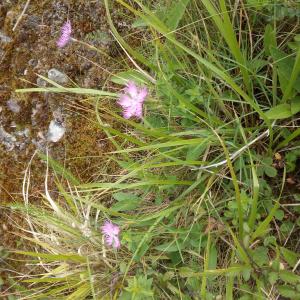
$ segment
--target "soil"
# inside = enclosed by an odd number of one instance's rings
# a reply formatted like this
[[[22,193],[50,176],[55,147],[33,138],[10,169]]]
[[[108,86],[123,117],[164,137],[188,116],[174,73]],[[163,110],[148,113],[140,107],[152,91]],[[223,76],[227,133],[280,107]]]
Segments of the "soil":
[[[12,270],[22,273],[30,272],[23,263],[14,261],[17,257],[7,253],[12,250],[27,248],[19,234],[24,234],[20,228],[26,226],[25,221],[10,208],[11,204],[23,202],[22,187],[24,172],[35,150],[43,152],[48,148],[50,156],[60,162],[70,170],[82,183],[96,179],[99,166],[105,157],[104,153],[110,150],[105,135],[97,125],[92,105],[76,96],[45,93],[36,93],[24,94],[14,92],[18,88],[32,87],[45,84],[36,74],[47,76],[49,70],[54,68],[69,77],[67,85],[101,89],[106,86],[109,72],[118,68],[115,62],[121,52],[111,37],[105,15],[105,9],[102,1],[70,0],[32,0],[13,32],[13,29],[24,7],[26,0],[2,0],[0,6],[0,199],[0,295],[2,300],[13,291],[13,285],[18,279]],[[32,163],[31,172],[30,203],[38,201],[44,190],[45,163],[35,156]],[[55,46],[61,27],[68,19],[72,22],[73,38],[88,43],[106,52],[109,56],[103,55],[81,43],[72,42],[62,49]],[[65,124],[66,132],[63,139],[56,143],[45,142],[50,121],[59,118]],[[127,25],[120,21],[119,30],[126,30]],[[73,157],[78,157],[78,159],[66,160]]]

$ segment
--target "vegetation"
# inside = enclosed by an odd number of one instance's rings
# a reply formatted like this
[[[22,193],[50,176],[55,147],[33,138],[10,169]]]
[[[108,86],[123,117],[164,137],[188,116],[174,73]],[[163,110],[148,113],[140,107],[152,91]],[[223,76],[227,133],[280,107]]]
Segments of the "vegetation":
[[[44,206],[16,205],[12,208],[22,212],[28,221],[31,235],[22,237],[35,245],[32,252],[18,251],[32,266],[33,272],[14,284],[23,299],[248,299],[300,299],[299,250],[299,175],[300,49],[299,3],[292,1],[249,0],[245,1],[205,0],[158,1],[120,0],[112,1],[104,0],[112,34],[128,58],[128,64],[124,70],[111,76],[110,81],[121,90],[128,79],[150,91],[144,105],[143,119],[123,119],[118,105],[114,106],[118,97],[117,92],[64,87],[46,79],[54,87],[24,89],[17,92],[40,92],[47,91],[88,95],[89,103],[93,105],[99,128],[105,132],[115,150],[107,153],[107,161],[115,167],[103,167],[99,181],[83,183],[68,170],[46,155],[40,157],[46,161],[56,177],[58,193],[50,195],[45,182]],[[107,219],[120,227],[121,247],[117,250],[104,243],[101,227]],[[121,35],[114,25],[113,10],[122,11],[131,25],[130,37]],[[24,198],[30,182],[27,171],[24,178]],[[138,45],[132,46],[129,40],[139,40]]]

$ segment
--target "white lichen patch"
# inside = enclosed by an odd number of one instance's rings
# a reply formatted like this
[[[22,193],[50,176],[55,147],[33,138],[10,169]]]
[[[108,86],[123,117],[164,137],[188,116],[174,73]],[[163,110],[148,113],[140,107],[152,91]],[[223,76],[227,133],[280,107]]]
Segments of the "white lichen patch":
[[[66,129],[63,123],[59,123],[55,120],[52,120],[50,123],[47,136],[47,140],[53,142],[57,142],[62,138],[65,133]]]
[[[19,113],[21,111],[21,107],[18,103],[18,101],[14,99],[11,99],[6,102],[7,104],[8,109],[14,113]]]

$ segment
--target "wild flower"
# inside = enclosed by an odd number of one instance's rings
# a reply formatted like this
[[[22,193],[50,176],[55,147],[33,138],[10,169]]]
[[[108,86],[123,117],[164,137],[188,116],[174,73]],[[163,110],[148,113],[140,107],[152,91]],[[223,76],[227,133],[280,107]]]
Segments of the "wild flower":
[[[62,48],[68,44],[71,39],[71,35],[72,31],[71,22],[68,20],[69,21],[65,22],[61,29],[61,34],[57,42],[57,46],[60,48]]]
[[[110,221],[105,221],[104,225],[100,228],[102,229],[102,234],[104,235],[106,243],[116,249],[118,249],[120,246],[121,245],[119,237],[120,230],[119,226],[114,224]]]
[[[131,81],[129,81],[126,86],[124,90],[124,93],[120,95],[120,97],[118,101],[118,103],[123,109],[123,117],[127,119],[131,118],[132,117],[142,118],[143,106],[143,104],[148,94],[148,91],[146,87],[138,87],[135,82]]]

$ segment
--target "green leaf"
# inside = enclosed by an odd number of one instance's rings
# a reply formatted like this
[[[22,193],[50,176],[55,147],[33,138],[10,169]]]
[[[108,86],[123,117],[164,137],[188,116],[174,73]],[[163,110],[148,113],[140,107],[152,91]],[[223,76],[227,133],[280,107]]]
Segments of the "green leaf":
[[[112,195],[114,199],[116,199],[118,202],[111,207],[111,210],[118,212],[132,210],[136,209],[142,201],[140,197],[132,193],[118,192],[119,193],[115,193]]]
[[[278,286],[277,288],[281,296],[285,297],[289,299],[293,299],[294,300],[299,299],[299,294],[294,290],[292,286],[284,285],[280,285],[282,286]]]
[[[266,247],[260,246],[253,250],[252,253],[252,258],[255,262],[256,264],[260,266],[267,265],[269,261],[268,253],[268,249]]]
[[[300,112],[300,96],[297,96],[291,100],[291,111],[293,115],[299,112]]]
[[[196,272],[192,269],[188,267],[180,267],[179,270],[179,276],[183,278],[188,278],[199,277],[199,273]]]
[[[270,272],[268,275],[268,280],[271,285],[275,284],[278,279],[278,274],[275,272]]]
[[[211,270],[215,270],[217,266],[217,257],[218,255],[216,247],[213,244],[210,249],[208,265],[208,269]]]
[[[175,241],[170,241],[172,242],[168,242],[157,246],[154,248],[159,251],[166,252],[177,252],[179,250],[178,246],[180,246],[176,244]]]
[[[285,235],[290,233],[291,231],[292,230],[293,230],[294,223],[293,223],[290,221],[287,221],[283,222],[280,226],[280,232]]]
[[[243,269],[242,274],[244,281],[248,281],[251,277],[251,270],[252,269],[248,268],[244,270]]]
[[[273,236],[267,236],[266,238],[265,236],[264,242],[264,246],[275,245],[276,245],[276,238]],[[276,215],[276,212],[275,213]]]
[[[277,175],[277,170],[272,166],[264,166],[264,171],[267,176],[272,177],[276,177]]]
[[[278,220],[282,221],[284,217],[284,211],[282,210],[277,210],[274,215],[274,217]]]
[[[290,266],[290,267],[294,267],[298,260],[299,255],[296,253],[286,248],[282,247],[280,249],[283,256],[285,260]]]
[[[137,208],[139,206],[140,202],[140,200],[131,200],[127,201],[121,201],[115,204],[111,207],[111,210],[118,212],[125,211],[133,210]]]
[[[269,0],[247,0],[247,6],[250,6],[256,8],[258,10],[260,10],[265,6],[269,4]]]
[[[270,48],[271,46],[276,47],[276,37],[274,28],[269,24],[268,24],[265,29],[264,40],[264,47],[266,55],[270,56],[271,55]]]
[[[153,299],[152,280],[152,278],[148,279],[144,276],[136,276],[131,279],[128,279],[128,285],[129,286],[124,289],[131,294],[131,299],[140,300],[149,299]]]
[[[148,80],[145,75],[144,75],[140,72],[136,70],[130,70],[126,71],[120,72],[114,75],[110,78],[111,81],[117,84],[125,85],[127,82],[131,80],[136,82],[140,84],[147,84]]]
[[[207,146],[205,143],[200,144],[195,146],[190,146],[187,152],[186,159],[188,161],[196,161],[202,153],[203,153]]]
[[[131,27],[134,28],[145,27],[147,26],[147,22],[145,22],[142,18],[138,18],[132,23]]]
[[[295,274],[295,273],[288,271],[287,271],[283,270],[285,271],[280,271],[279,274],[280,279],[287,283],[299,283],[300,281],[300,276]]]
[[[285,92],[287,88],[289,85],[289,81],[291,78],[291,74],[293,74],[293,71],[295,63],[295,59],[286,53],[282,51],[277,48],[271,46],[270,49],[271,54],[278,71],[279,80],[280,82],[280,86],[282,91]],[[293,84],[293,88],[299,92],[300,92],[300,77],[299,77],[294,80]]]
[[[292,116],[291,107],[289,104],[280,104],[276,106],[271,108],[270,110],[265,113],[268,118],[271,119],[275,119],[273,120],[279,119],[283,119],[288,118]]]
[[[178,26],[180,21],[184,15],[184,13],[188,4],[191,1],[189,0],[181,0],[179,1],[175,1],[172,3],[173,5],[168,11],[167,13],[166,24],[168,28],[172,31],[174,31]]]
[[[120,202],[121,201],[129,201],[133,200],[136,201],[141,199],[136,195],[131,193],[119,192],[117,193],[115,193],[112,195],[114,199]]]

